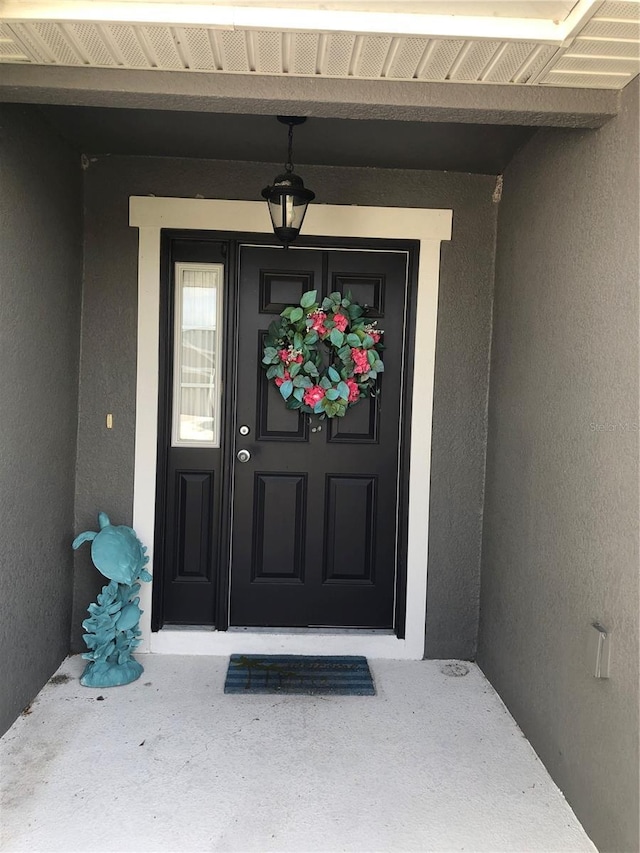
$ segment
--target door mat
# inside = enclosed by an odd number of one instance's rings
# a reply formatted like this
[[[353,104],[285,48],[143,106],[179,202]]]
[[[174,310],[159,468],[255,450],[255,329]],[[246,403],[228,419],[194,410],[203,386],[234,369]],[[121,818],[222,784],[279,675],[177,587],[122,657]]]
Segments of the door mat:
[[[225,694],[285,694],[370,696],[376,693],[366,657],[357,656],[231,655],[224,690]]]

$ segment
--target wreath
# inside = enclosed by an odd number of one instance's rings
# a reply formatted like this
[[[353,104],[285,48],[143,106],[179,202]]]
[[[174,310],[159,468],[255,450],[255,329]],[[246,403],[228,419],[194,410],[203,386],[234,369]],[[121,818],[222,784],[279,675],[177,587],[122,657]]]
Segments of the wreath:
[[[378,375],[385,371],[380,355],[383,346],[380,342],[383,331],[376,328],[376,323],[367,323],[364,317],[365,309],[351,298],[351,294],[332,293],[319,304],[316,300],[317,290],[304,292],[298,306],[288,306],[282,312],[279,320],[270,324],[264,348],[262,362],[267,378],[274,381],[286,403],[286,408],[330,418],[341,417],[362,398],[375,395]]]

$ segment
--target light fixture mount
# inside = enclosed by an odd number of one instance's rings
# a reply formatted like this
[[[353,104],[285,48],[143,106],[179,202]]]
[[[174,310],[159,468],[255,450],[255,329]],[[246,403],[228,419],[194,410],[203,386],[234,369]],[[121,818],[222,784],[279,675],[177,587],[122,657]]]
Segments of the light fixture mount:
[[[288,142],[287,159],[284,165],[284,172],[274,178],[273,184],[263,189],[261,194],[267,201],[275,235],[287,247],[299,234],[306,211],[308,203],[315,198],[315,194],[304,186],[302,178],[294,173],[292,150],[293,146],[293,128],[306,122],[306,117],[300,116],[282,116],[278,115],[276,120],[288,126]]]

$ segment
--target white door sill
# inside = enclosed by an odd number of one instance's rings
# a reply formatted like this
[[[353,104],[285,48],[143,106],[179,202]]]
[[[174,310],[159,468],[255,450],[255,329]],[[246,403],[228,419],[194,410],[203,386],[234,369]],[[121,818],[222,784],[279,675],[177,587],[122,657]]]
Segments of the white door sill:
[[[404,639],[399,639],[392,632],[373,630],[347,629],[290,629],[236,628],[225,631],[197,628],[190,629],[165,627],[160,632],[151,633],[150,652],[154,654],[198,655],[225,656],[239,653],[248,654],[350,655],[361,655],[375,659],[418,660],[423,658],[423,648]]]

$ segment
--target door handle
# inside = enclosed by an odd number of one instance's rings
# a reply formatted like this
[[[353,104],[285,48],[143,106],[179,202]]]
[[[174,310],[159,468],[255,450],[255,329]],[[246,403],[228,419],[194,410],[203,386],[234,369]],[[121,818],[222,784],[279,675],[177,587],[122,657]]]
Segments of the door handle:
[[[240,463],[245,463],[249,461],[251,457],[251,453],[246,449],[240,449],[237,454],[237,458]]]

